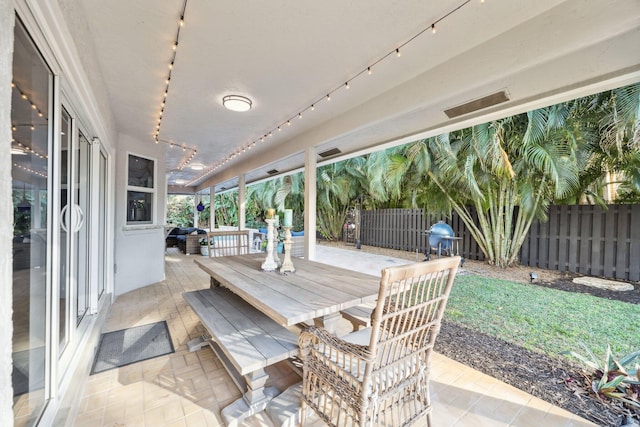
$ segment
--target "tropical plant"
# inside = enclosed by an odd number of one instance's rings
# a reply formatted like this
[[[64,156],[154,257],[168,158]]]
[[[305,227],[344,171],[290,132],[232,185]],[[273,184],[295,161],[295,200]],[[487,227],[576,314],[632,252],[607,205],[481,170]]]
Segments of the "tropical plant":
[[[587,357],[571,350],[564,353],[574,357],[593,370],[591,385],[592,391],[601,399],[607,398],[616,400],[620,402],[633,412],[640,416],[640,350],[631,353],[619,359],[613,357],[610,346],[608,346],[603,360],[598,359],[588,347],[583,344]]]
[[[328,240],[339,240],[340,238],[348,209],[360,195],[364,187],[363,183],[366,179],[364,166],[366,158],[356,157],[345,161],[320,167],[317,171],[317,229]]]
[[[604,204],[602,187],[611,184],[610,176],[620,176],[620,193],[626,201],[640,198],[640,83],[602,94],[552,106],[412,143],[386,151],[383,155],[370,156],[367,164],[369,192],[377,203],[397,203],[403,207],[424,207],[428,213],[449,215],[453,209],[458,213],[489,262],[503,267],[517,263],[519,250],[534,219],[546,220],[546,213],[550,202],[575,203],[583,199]]]
[[[193,196],[185,195],[168,195],[167,200],[167,209],[166,220],[168,224],[173,224],[178,226],[187,227],[193,226],[194,205],[193,200]]]
[[[238,190],[216,194],[215,197],[215,225],[238,226],[238,206],[237,202]]]
[[[489,262],[504,267],[516,263],[519,249],[534,218],[544,218],[546,208],[554,197],[559,198],[571,193],[577,185],[576,146],[566,134],[566,112],[561,108],[549,108],[493,122],[415,142],[407,145],[389,158],[386,181],[396,193],[400,190],[400,176],[409,176],[413,203],[423,202],[430,213],[447,213],[454,209],[468,228]],[[424,185],[416,185],[421,179]]]
[[[574,198],[564,201],[568,203],[584,202],[604,205],[613,195],[615,203],[640,203],[640,84],[635,84],[575,100],[570,103],[575,114],[583,124],[583,129],[593,135],[588,150],[584,150],[584,160],[580,175],[580,189]]]

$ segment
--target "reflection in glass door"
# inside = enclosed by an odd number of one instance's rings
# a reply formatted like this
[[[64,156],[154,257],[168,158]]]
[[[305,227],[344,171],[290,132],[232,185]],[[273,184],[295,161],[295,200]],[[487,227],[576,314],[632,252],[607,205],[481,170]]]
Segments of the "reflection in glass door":
[[[12,137],[11,148],[14,228],[12,244],[13,254],[13,362],[12,381],[14,397],[14,419],[17,426],[35,425],[45,406],[48,396],[48,374],[45,361],[51,344],[47,334],[47,299],[50,294],[50,281],[47,273],[49,268],[50,235],[47,223],[50,200],[48,190],[50,173],[49,166],[51,119],[51,101],[52,75],[21,23],[17,19],[15,27],[11,115],[12,127]]]

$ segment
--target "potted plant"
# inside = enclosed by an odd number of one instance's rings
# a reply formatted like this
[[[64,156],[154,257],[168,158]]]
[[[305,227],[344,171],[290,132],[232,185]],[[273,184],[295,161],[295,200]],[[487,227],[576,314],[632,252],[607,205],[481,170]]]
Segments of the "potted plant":
[[[201,256],[202,255],[205,256],[209,256],[209,246],[207,240],[207,238],[201,238],[200,240],[199,238]]]

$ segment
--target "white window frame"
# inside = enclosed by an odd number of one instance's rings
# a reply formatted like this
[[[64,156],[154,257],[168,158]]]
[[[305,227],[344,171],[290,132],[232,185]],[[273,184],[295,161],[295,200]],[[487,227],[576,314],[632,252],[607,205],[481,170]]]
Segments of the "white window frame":
[[[157,175],[158,159],[132,152],[126,152],[126,169],[127,173],[126,177],[125,204],[125,213],[126,225],[127,227],[136,226],[144,226],[155,225],[157,222],[157,201],[158,173]],[[138,157],[153,162],[153,187],[142,187],[129,185],[129,175],[130,171],[129,164],[132,156]],[[128,193],[132,191],[151,194],[151,201],[150,206],[152,210],[150,221],[133,221],[129,220]]]

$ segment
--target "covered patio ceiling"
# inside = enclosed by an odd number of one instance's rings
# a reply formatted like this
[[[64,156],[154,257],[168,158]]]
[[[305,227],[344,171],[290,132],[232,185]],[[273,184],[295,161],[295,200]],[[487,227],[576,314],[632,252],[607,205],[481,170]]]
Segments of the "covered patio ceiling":
[[[152,144],[159,123],[158,141],[167,149],[166,173],[169,186],[185,187],[185,191],[232,188],[243,172],[248,183],[303,167],[306,147],[315,147],[321,161],[362,153],[486,120],[640,81],[640,3],[636,0],[443,0],[436,2],[417,0],[373,2],[369,0],[307,2],[278,0],[222,2],[203,0],[68,0],[84,10],[109,96],[118,132]],[[231,112],[221,105],[225,95],[241,95],[253,101],[248,112]],[[472,105],[455,117],[444,111],[501,92],[509,99],[494,99],[495,105]],[[167,88],[166,104],[159,122],[162,101]],[[184,12],[184,27],[178,23]]]

